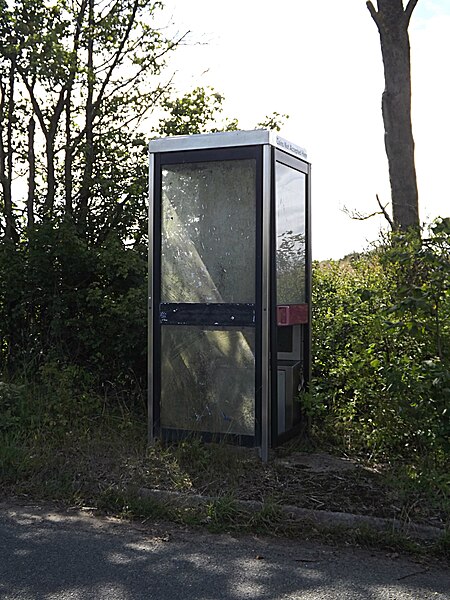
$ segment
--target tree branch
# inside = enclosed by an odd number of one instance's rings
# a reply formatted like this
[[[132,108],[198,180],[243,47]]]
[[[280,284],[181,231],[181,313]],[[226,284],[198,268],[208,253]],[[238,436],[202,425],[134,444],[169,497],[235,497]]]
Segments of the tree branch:
[[[95,118],[98,114],[99,109],[103,99],[105,91],[114,71],[121,59],[125,45],[129,38],[132,28],[134,24],[139,4],[137,0],[135,0],[128,22],[126,30],[115,54],[114,59],[108,71],[102,84],[96,99],[93,103],[93,118]]]
[[[376,199],[379,206],[382,212],[382,213],[388,222],[390,226],[393,231],[395,230],[395,226],[389,214],[387,213],[386,208],[387,205],[383,206],[379,198],[378,194],[376,194]]]
[[[377,211],[367,215],[362,214],[355,210],[351,211],[351,210],[344,206],[342,210],[343,212],[353,220],[357,220],[362,221],[367,220],[373,217],[382,214],[378,211]]]
[[[372,17],[378,28],[379,30],[380,28],[380,22],[379,15],[375,8],[370,0],[366,1],[366,5]]]
[[[36,115],[41,127],[41,129],[46,139],[49,137],[49,132],[46,125],[44,116],[36,97],[34,93],[34,84],[30,83],[27,77],[26,72],[20,65],[16,65],[17,70],[21,76],[22,80],[26,87],[32,104],[35,115]]]
[[[405,13],[406,25],[408,27],[409,23],[412,13],[414,10],[417,4],[418,0],[409,0],[404,12]]]
[[[376,194],[376,199],[379,206],[381,210],[366,215],[359,212],[355,210],[351,211],[346,207],[344,205],[343,212],[353,220],[357,220],[362,221],[370,219],[375,216],[382,215],[386,218],[392,230],[395,230],[395,225],[389,214],[387,213],[386,208],[387,204],[384,206],[382,205],[380,200],[378,194]]]
[[[6,168],[6,154],[4,146],[3,135],[3,123],[6,93],[6,89],[2,81],[0,79],[0,184],[3,186],[7,185]]]

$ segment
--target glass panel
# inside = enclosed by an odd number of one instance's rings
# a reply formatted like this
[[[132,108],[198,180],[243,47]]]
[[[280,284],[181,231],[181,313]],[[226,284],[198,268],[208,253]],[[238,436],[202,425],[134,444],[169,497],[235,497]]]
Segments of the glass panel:
[[[171,165],[162,169],[162,223],[161,302],[218,303],[255,303],[256,195],[256,160],[250,159]]]
[[[277,288],[277,304],[300,304],[305,302],[305,193],[306,175],[281,163],[276,163],[276,266]]]
[[[161,427],[216,433],[228,433],[254,436],[255,418],[255,329],[246,327],[241,330],[213,330],[200,327],[184,326],[164,326],[161,330]]]

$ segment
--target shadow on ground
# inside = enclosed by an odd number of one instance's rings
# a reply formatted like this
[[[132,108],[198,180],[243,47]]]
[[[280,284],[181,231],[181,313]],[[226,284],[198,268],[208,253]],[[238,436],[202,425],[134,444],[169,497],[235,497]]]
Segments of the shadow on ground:
[[[384,598],[446,600],[450,591],[450,576],[443,568],[420,565],[396,555],[346,548],[328,547],[298,540],[272,540],[249,537],[216,536],[164,524],[133,525],[115,520],[100,519],[78,512],[58,512],[50,509],[2,504],[0,520],[0,595],[3,600],[40,598],[49,599],[144,599],[173,600],[177,598],[203,600],[214,598],[236,600],[246,598],[316,599],[329,600],[339,598],[374,600]]]

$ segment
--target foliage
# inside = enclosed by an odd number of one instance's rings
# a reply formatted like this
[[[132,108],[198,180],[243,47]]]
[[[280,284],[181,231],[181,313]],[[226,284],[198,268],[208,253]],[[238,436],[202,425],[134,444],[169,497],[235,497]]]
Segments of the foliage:
[[[79,236],[73,223],[63,223],[58,226],[45,223],[34,228],[28,241],[15,248],[6,244],[0,247],[0,311],[1,359],[2,371],[11,378],[26,376],[28,380],[46,381],[50,385],[49,375],[56,369],[60,374],[82,376],[90,386],[111,399],[139,397],[145,385],[146,367],[146,248],[138,246],[129,249],[115,232],[111,232],[100,247],[92,249]],[[61,395],[68,386],[55,382],[54,392]]]
[[[224,96],[216,91],[211,87],[198,87],[180,97],[174,98],[166,98],[160,103],[166,114],[159,122],[159,126],[155,129],[155,133],[163,136],[197,134],[224,131],[234,131],[238,129],[238,119],[222,118]],[[264,128],[279,132],[285,121],[290,117],[286,114],[274,112],[256,124],[255,129]]]
[[[13,6],[6,4],[0,18],[0,180],[3,203],[0,225],[8,239],[18,241],[17,229],[23,229],[22,206],[26,204],[25,223],[29,228],[39,221],[62,217],[76,222],[80,235],[92,242],[104,237],[105,228],[135,226],[135,206],[142,203],[140,195],[145,186],[145,175],[140,168],[146,161],[138,125],[167,92],[169,85],[161,74],[167,57],[181,39],[168,39],[153,26],[153,19],[163,5],[152,0],[122,0],[118,2],[83,0],[79,3],[18,0]],[[24,184],[14,189],[11,181],[19,176]]]
[[[268,115],[257,124],[256,128],[264,128],[269,129],[275,131],[280,131],[286,120],[289,119],[289,115],[285,114],[281,114],[275,111],[272,114]]]
[[[416,233],[397,234],[372,252],[341,262],[315,264],[313,292],[314,346],[314,375],[313,388],[307,398],[309,409],[319,423],[325,424],[329,433],[349,450],[362,452],[374,458],[390,461],[400,458],[407,461],[415,472],[425,476],[428,469],[445,469],[449,459],[450,421],[449,406],[450,388],[450,227],[446,220],[434,224],[422,241]]]
[[[211,88],[198,87],[180,97],[174,99],[168,98],[162,102],[162,107],[168,115],[160,120],[156,133],[164,136],[196,134],[223,131],[233,131],[239,127],[236,119],[225,119],[221,124],[218,119],[223,111],[224,96]]]
[[[0,376],[6,380],[49,385],[49,373],[58,373],[61,382],[67,377],[85,377],[91,389],[113,403],[138,403],[141,411],[146,384],[147,210],[148,161],[146,141],[138,125],[156,105],[170,113],[160,125],[160,134],[193,133],[237,128],[236,120],[221,120],[223,96],[211,89],[198,88],[181,98],[173,99],[171,85],[162,83],[166,59],[183,38],[169,40],[153,26],[153,18],[163,5],[151,0],[56,2],[21,0],[13,5],[4,2],[0,20],[0,289]],[[54,392],[70,402],[65,386],[54,378]],[[18,177],[22,185],[12,185]]]
[[[0,435],[0,474],[9,479],[41,469],[45,481],[46,453],[34,452],[38,446],[49,454],[76,432],[79,437],[113,415],[130,415],[135,424],[143,422],[146,379],[147,218],[146,209],[147,167],[146,142],[138,126],[149,110],[158,105],[167,113],[154,131],[162,135],[186,134],[237,129],[237,120],[222,119],[224,97],[211,88],[199,87],[177,99],[160,78],[166,57],[181,40],[169,40],[152,26],[152,17],[161,5],[150,0],[55,2],[20,0],[13,5],[3,2],[0,20]],[[314,381],[302,400],[316,425],[348,449],[382,461],[405,460],[411,479],[428,480],[437,488],[448,492],[450,365],[450,223],[442,219],[421,239],[415,234],[398,234],[370,253],[337,263],[314,265]],[[185,462],[208,474],[212,458],[202,444],[180,445],[173,478],[177,489],[192,486],[182,467]],[[302,239],[283,240],[281,248],[287,289],[303,272],[304,259],[297,251]],[[233,497],[226,496],[209,508],[212,521],[234,520]],[[285,115],[274,113],[258,125],[278,130]],[[67,475],[67,489],[76,489],[76,468]],[[54,459],[52,477],[58,478],[64,466]],[[269,507],[260,518],[275,517],[277,510]],[[223,457],[222,472],[231,460],[228,450]],[[26,186],[12,185],[19,178]]]

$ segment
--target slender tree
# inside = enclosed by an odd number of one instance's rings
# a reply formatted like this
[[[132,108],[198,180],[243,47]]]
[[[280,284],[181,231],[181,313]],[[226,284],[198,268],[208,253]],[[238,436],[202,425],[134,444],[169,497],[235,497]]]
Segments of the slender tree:
[[[82,184],[79,196],[79,213],[78,217],[81,230],[85,231],[89,199],[91,192],[94,161],[94,86],[95,82],[94,63],[94,12],[95,4],[94,0],[88,0],[88,19],[86,31],[87,51],[87,94],[85,108],[85,140],[84,163],[84,170],[82,180]]]
[[[44,0],[17,0],[12,6],[4,0],[0,0],[0,226],[6,238],[18,237],[18,214],[25,205],[28,226],[33,226],[43,220],[52,222],[64,216],[76,223],[80,235],[94,242],[99,231],[103,240],[110,223],[118,224],[126,212],[133,208],[138,188],[135,183],[137,171],[146,160],[142,151],[139,127],[141,121],[164,97],[171,84],[171,75],[160,77],[168,56],[184,38],[168,39],[162,31],[152,27],[153,17],[163,7],[160,2],[152,0],[59,0],[49,3]],[[14,196],[11,183],[16,176],[28,182],[28,193],[19,198]]]
[[[371,1],[366,2],[369,11],[379,31],[384,68],[385,88],[382,97],[382,110],[385,132],[385,147],[388,160],[393,212],[393,226],[400,229],[419,228],[418,194],[414,155],[414,143],[411,120],[411,85],[410,62],[410,46],[408,28],[411,16],[418,0],[409,0],[405,9],[402,0],[377,0],[377,10]]]
[[[27,155],[28,161],[28,184],[27,207],[27,224],[28,228],[34,227],[35,219],[35,199],[36,167],[35,144],[35,134],[36,124],[33,116],[31,116],[29,120],[28,129],[28,151]]]

